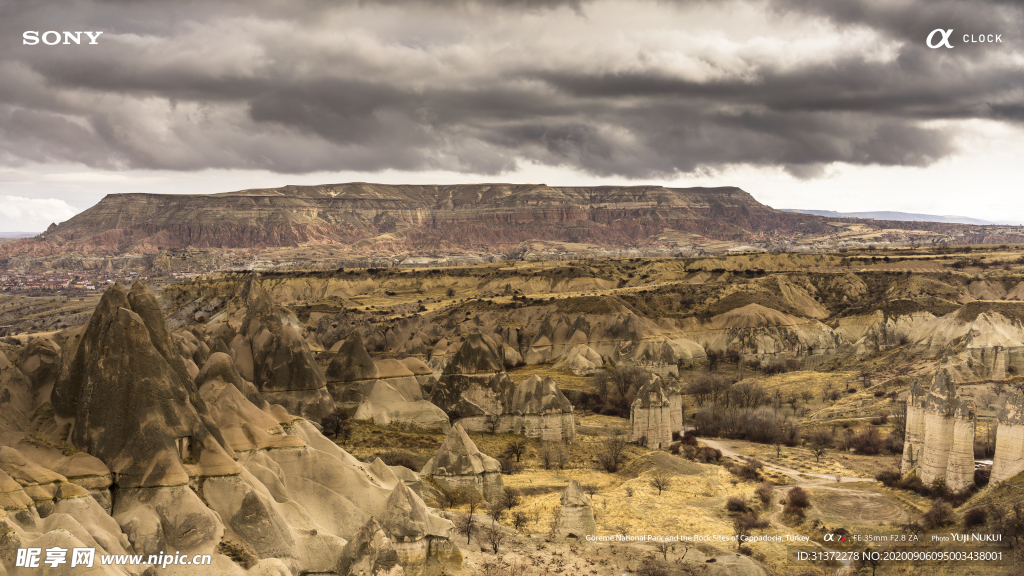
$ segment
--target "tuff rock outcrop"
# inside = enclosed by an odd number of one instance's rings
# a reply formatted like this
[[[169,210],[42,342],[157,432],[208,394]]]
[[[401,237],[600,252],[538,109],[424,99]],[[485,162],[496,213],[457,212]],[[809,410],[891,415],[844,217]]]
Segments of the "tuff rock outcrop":
[[[313,358],[307,344],[300,334],[288,312],[276,306],[263,290],[256,290],[248,302],[248,311],[238,333],[230,344],[234,360],[242,376],[253,383],[269,402],[280,404],[292,413],[318,420],[333,410],[334,402],[327,390],[325,376]]]
[[[344,342],[331,361],[326,372],[329,392],[338,404],[355,409],[354,418],[358,420],[371,420],[379,426],[386,426],[393,422],[412,424],[418,427],[448,429],[449,421],[445,412],[424,398],[422,383],[433,384],[432,370],[422,361],[415,358],[407,358],[401,361],[392,359],[374,361],[365,349],[360,333],[354,330]]]
[[[993,464],[990,480],[994,483],[998,483],[1024,471],[1024,394],[1018,392],[1009,398],[998,414],[998,426]]]
[[[520,383],[516,388],[509,412],[500,417],[497,432],[510,432],[547,441],[573,441],[576,435],[573,406],[557,386],[552,378],[544,378],[534,375]]]
[[[362,464],[322,435],[306,420],[266,401],[265,395],[238,370],[235,360],[223,352],[211,352],[193,382],[186,365],[196,352],[169,333],[151,292],[138,282],[127,294],[118,284],[107,290],[85,328],[69,334],[62,351],[62,367],[49,398],[53,411],[37,410],[33,442],[20,442],[17,431],[0,436],[0,491],[0,528],[7,536],[0,540],[0,564],[10,571],[17,547],[95,547],[98,554],[154,554],[169,550],[189,554],[212,554],[212,563],[201,573],[225,576],[314,573],[347,573],[348,568],[370,566],[379,576],[402,574],[402,565],[387,564],[390,545],[429,525],[426,561],[409,555],[413,575],[433,557],[442,558],[445,566],[456,567],[462,559],[447,537],[452,523],[431,514],[421,503],[405,520],[388,512],[400,501],[417,503],[404,483],[389,471]],[[9,378],[15,369],[0,354],[0,381],[30,397],[30,381]],[[139,574],[144,567],[101,567],[97,574]],[[171,566],[161,572],[173,576],[197,573],[193,567]],[[225,545],[246,559],[243,566],[221,553]],[[372,518],[388,518],[386,527],[374,529]],[[54,446],[73,452],[68,457]],[[367,527],[361,541],[359,527]]]
[[[449,415],[453,422],[462,422],[464,427],[474,430],[484,430],[489,419],[493,420],[505,413],[512,404],[515,386],[505,371],[501,358],[501,349],[489,338],[479,333],[469,335],[447,365],[437,383],[432,388],[429,400]]]
[[[948,370],[941,368],[933,377],[930,388],[926,391],[920,379],[914,382],[907,397],[907,433],[901,467],[903,474],[915,469],[918,475],[927,485],[941,479],[951,490],[963,490],[974,483],[974,443],[976,419],[976,408],[972,399],[958,396],[956,385]]]
[[[673,433],[681,433],[683,428],[682,401],[681,389],[678,385],[659,377],[654,377],[639,389],[630,409],[630,442],[643,442],[645,446],[653,448],[667,447],[673,441]]]
[[[596,534],[597,528],[590,500],[577,480],[571,480],[562,495],[560,501],[561,507],[557,515],[556,533],[563,537],[572,537],[582,540],[588,535]]]
[[[446,489],[455,491],[466,490],[475,492],[488,502],[494,501],[504,489],[500,463],[495,459],[480,452],[461,424],[456,423],[449,432],[438,451],[424,466],[420,473],[423,477],[429,477]]]

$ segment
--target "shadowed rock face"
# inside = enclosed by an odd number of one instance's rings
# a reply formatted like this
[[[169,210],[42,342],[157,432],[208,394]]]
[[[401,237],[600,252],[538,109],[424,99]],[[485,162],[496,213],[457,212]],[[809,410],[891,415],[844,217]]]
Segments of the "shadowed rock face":
[[[31,383],[33,393],[40,397],[47,397],[60,372],[61,347],[48,338],[39,337],[32,340],[19,356],[18,366]]]
[[[489,416],[496,417],[506,412],[512,403],[515,387],[505,371],[497,347],[490,340],[479,333],[474,333],[467,338],[448,364],[431,393],[430,401],[442,409],[454,420],[458,418]]]
[[[328,382],[352,382],[377,378],[377,370],[373,360],[368,353],[363,343],[362,337],[358,331],[353,331],[345,341],[328,366],[326,376]],[[340,399],[335,395],[335,399]]]
[[[991,477],[991,482],[1000,482],[1017,474],[1024,471],[1024,394],[1018,392],[1009,398],[998,414],[999,427],[997,433],[995,452]]]
[[[250,357],[253,382],[266,399],[270,402],[283,405],[290,412],[318,420],[333,410],[334,404],[326,388],[326,378],[315,362],[306,343],[292,325],[284,321],[284,315],[261,290],[249,300],[248,312],[243,322],[236,349],[240,351],[235,360],[242,372],[249,367]],[[243,362],[238,355],[246,357]]]
[[[916,468],[920,478],[927,484],[942,479],[951,490],[961,490],[973,484],[974,470],[973,450],[975,431],[976,409],[972,399],[959,397],[956,386],[948,370],[942,367],[935,375],[927,393],[920,382],[913,383],[907,399],[907,430],[902,467],[904,473]]]
[[[671,443],[673,432],[682,432],[682,401],[681,392],[678,387],[671,386],[660,377],[656,377],[640,388],[632,405],[630,414],[631,426],[630,441],[646,440],[646,447],[661,448]]]
[[[188,479],[183,460],[192,462],[209,472],[237,473],[238,468],[187,372],[160,314],[153,294],[142,283],[136,283],[129,294],[116,284],[104,294],[77,345],[65,347],[63,366],[50,399],[57,416],[76,419],[70,441],[102,460],[115,474],[120,486],[169,486],[186,484]],[[187,453],[182,453],[183,442],[189,446]]]
[[[353,332],[345,341],[332,360],[328,368],[328,388],[335,402],[345,407],[356,407],[353,418],[357,420],[371,420],[380,426],[386,426],[394,422],[410,423],[423,428],[438,428],[448,431],[448,417],[442,410],[425,399],[421,384],[421,378],[432,382],[431,371],[423,362],[411,357],[401,361],[390,359],[375,361],[368,355],[359,332]]]

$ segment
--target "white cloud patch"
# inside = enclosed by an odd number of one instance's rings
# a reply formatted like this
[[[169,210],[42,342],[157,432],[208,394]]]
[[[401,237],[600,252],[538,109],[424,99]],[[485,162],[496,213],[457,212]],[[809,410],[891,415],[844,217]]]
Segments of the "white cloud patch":
[[[68,219],[75,215],[78,211],[65,201],[57,198],[30,198],[19,196],[0,196],[0,229],[10,231],[35,232],[43,232],[50,223],[59,223]]]

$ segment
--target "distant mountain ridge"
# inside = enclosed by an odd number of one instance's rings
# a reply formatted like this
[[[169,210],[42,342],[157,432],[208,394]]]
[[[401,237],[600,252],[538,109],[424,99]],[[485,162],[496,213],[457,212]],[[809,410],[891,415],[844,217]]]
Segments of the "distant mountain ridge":
[[[921,222],[931,222],[957,224],[984,225],[1018,225],[1022,223],[1005,221],[997,222],[962,216],[948,215],[936,215],[890,211],[844,212],[825,210],[791,209],[779,209],[783,211],[834,218],[855,218],[892,221]]]
[[[41,259],[66,269],[118,265],[102,260],[110,257],[149,258],[143,266],[156,266],[155,256],[168,250],[197,249],[219,254],[240,250],[234,260],[277,251],[275,259],[307,258],[304,265],[333,265],[323,251],[301,250],[282,254],[281,248],[323,247],[332,255],[344,254],[337,265],[353,266],[353,258],[465,255],[469,254],[519,258],[540,251],[548,257],[581,257],[586,254],[653,255],[696,255],[740,248],[747,250],[823,250],[842,245],[883,244],[1024,242],[1024,231],[938,222],[872,221],[879,234],[873,236],[860,225],[851,228],[819,215],[777,210],[758,201],[737,186],[674,188],[654,185],[567,187],[528,184],[391,185],[358,182],[352,183],[252,189],[216,194],[191,195],[130,193],[109,195],[91,207],[35,237],[0,242],[0,266],[27,267],[27,259]]]
[[[89,253],[136,251],[153,253],[159,248],[258,248],[312,244],[345,244],[368,251],[465,250],[506,251],[525,241],[554,241],[610,246],[632,246],[645,243],[666,229],[714,238],[733,239],[776,235],[781,231],[826,231],[826,223],[812,216],[780,212],[755,200],[750,194],[736,187],[698,188],[671,188],[656,186],[551,187],[541,184],[397,185],[350,183],[318,186],[289,186],[205,195],[108,194],[94,206],[49,229],[38,238]]]

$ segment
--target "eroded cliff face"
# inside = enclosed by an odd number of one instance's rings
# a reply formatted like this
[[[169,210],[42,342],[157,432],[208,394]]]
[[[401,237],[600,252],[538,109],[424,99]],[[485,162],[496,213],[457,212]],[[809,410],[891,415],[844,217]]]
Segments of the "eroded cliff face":
[[[667,188],[658,186],[602,187],[560,187],[502,184],[434,186],[411,186],[352,183],[320,186],[291,186],[208,195],[167,195],[133,194],[108,195],[98,204],[50,230],[40,238],[2,248],[5,255],[40,255],[52,250],[82,254],[152,252],[157,248],[252,248],[314,244],[342,244],[400,251],[427,245],[460,249],[488,243],[497,253],[528,240],[581,242],[614,247],[651,239],[665,229],[695,232],[709,236],[747,234],[785,230],[825,230],[828,224],[820,217],[777,211],[760,203],[738,188]]]
[[[926,391],[921,381],[915,381],[907,398],[907,433],[902,464],[903,474],[916,469],[918,475],[927,485],[941,479],[952,490],[962,490],[973,484],[974,470],[973,450],[976,419],[976,410],[973,400],[959,397],[953,378],[947,369],[941,368],[933,378],[930,388]]]
[[[631,426],[630,441],[641,442],[648,447],[657,449],[667,447],[672,441],[674,433],[681,433],[683,428],[681,389],[676,385],[671,385],[661,378],[655,377],[639,389],[630,411],[630,422]]]
[[[1009,398],[998,414],[998,427],[991,479],[992,483],[997,483],[1024,471],[1024,394],[1018,393]]]
[[[0,572],[12,569],[17,547],[94,547],[97,554],[157,554],[168,551],[213,556],[202,573],[224,576],[345,572],[353,566],[369,566],[373,576],[433,573],[460,566],[461,556],[449,538],[453,524],[437,516],[387,467],[363,464],[321,434],[309,421],[266,399],[282,392],[273,379],[265,380],[261,391],[251,380],[253,366],[244,374],[226,350],[206,352],[215,339],[200,331],[170,335],[153,295],[140,283],[126,293],[118,284],[107,291],[89,323],[64,341],[59,375],[37,411],[33,409],[32,391],[42,393],[49,378],[42,362],[26,362],[31,380],[4,359],[0,364],[0,387],[5,388],[3,410],[20,414],[0,436]],[[285,366],[309,353],[300,339],[274,353],[275,318],[249,321],[262,327],[248,331],[256,350],[268,350],[269,366]],[[51,358],[56,346],[41,345],[27,351],[25,358]],[[196,574],[194,567],[172,566],[163,571],[170,575]],[[110,567],[103,574],[139,574],[143,569]],[[30,438],[26,411],[40,415]],[[196,359],[204,365],[193,374],[188,367]]]

